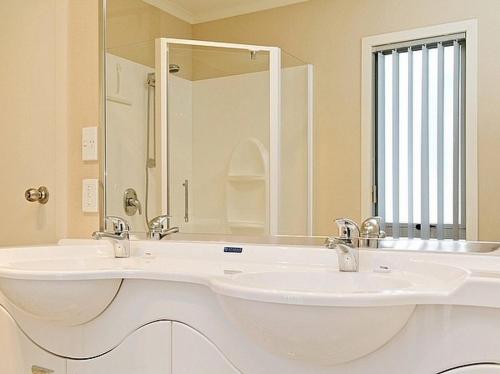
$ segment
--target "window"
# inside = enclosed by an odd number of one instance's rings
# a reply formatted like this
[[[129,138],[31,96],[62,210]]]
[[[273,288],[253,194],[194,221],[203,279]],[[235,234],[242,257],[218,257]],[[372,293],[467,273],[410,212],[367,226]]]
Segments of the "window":
[[[465,33],[450,35],[379,46],[372,48],[373,59],[375,63],[373,92],[375,96],[375,105],[373,113],[375,126],[374,141],[373,201],[375,214],[382,217],[387,233],[393,237],[452,239],[466,239],[466,177],[465,68],[465,52],[466,44]]]

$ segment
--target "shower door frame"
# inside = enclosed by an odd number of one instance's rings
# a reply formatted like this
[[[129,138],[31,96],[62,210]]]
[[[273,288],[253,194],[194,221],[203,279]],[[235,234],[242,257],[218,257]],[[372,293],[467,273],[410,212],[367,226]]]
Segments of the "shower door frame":
[[[270,79],[269,90],[270,95],[269,128],[269,191],[267,213],[269,235],[278,235],[280,174],[280,140],[281,118],[281,49],[276,47],[194,40],[169,38],[157,38],[155,44],[155,64],[157,88],[155,111],[156,122],[160,124],[161,142],[161,207],[164,214],[171,216],[171,212],[169,179],[170,170],[168,150],[168,90],[169,60],[169,44],[209,47],[252,51],[269,53],[269,75]],[[163,165],[166,160],[167,166]]]

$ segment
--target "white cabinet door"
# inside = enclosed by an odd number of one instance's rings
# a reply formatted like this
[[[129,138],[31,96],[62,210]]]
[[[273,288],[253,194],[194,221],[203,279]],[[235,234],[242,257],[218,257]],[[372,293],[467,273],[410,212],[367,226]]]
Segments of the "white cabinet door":
[[[66,374],[66,360],[52,355],[46,352],[35,345],[24,335],[10,316],[4,309],[0,307],[0,373],[5,374],[43,374],[47,373],[56,374]]]
[[[174,322],[172,326],[172,374],[238,374],[240,373],[225,357],[212,342],[195,330],[183,324]]]
[[[476,365],[473,365],[446,371],[445,374],[499,374],[500,372],[500,365],[490,364],[480,364]]]
[[[163,321],[147,325],[139,329],[128,337],[117,347],[109,353],[94,359],[77,361],[75,360],[68,360],[68,374],[171,374],[171,322]]]

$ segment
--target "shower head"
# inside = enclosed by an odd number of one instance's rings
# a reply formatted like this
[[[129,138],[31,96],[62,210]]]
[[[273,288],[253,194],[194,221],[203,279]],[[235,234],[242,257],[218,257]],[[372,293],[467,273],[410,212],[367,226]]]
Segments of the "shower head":
[[[155,87],[155,73],[149,73],[147,77],[147,79],[146,84],[150,87]],[[179,72],[180,70],[180,66],[176,64],[170,64],[169,67],[169,73],[173,73],[174,74]]]
[[[169,67],[169,73],[173,73],[174,74],[179,72],[180,70],[180,66],[176,64],[170,64]]]
[[[150,87],[155,87],[155,73],[149,73],[147,77],[147,79],[146,84]],[[180,70],[180,66],[176,64],[170,64],[169,67],[169,73],[173,73],[174,74],[179,72]]]
[[[147,76],[146,85],[150,87],[155,87],[155,73],[149,73]]]

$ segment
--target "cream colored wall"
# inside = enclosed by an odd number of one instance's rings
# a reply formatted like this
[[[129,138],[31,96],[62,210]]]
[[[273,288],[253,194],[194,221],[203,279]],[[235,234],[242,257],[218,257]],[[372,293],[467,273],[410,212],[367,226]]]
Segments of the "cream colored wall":
[[[107,48],[113,48],[145,42],[162,36],[166,36],[174,38],[183,38],[190,37],[192,32],[190,24],[139,0],[107,0]]]
[[[477,18],[479,25],[478,127],[479,143],[479,234],[481,240],[500,240],[500,199],[498,192],[500,185],[500,165],[496,161],[500,143],[500,106],[497,101],[500,96],[500,54],[497,47],[500,30],[500,2],[496,0],[421,0],[417,1],[401,0],[311,0],[304,3],[206,23],[193,25],[193,39],[200,39],[279,46],[297,57],[314,65],[315,75],[315,234],[326,234],[334,232],[332,219],[339,216],[346,216],[360,220],[360,145],[361,39],[366,36],[473,18]]]
[[[67,55],[68,67],[68,80],[67,147],[68,151],[67,166],[68,173],[67,184],[67,236],[88,238],[99,226],[98,213],[82,213],[82,178],[99,178],[99,167],[98,162],[83,162],[81,154],[81,127],[99,126],[99,50],[98,46],[99,36],[98,17],[99,5],[97,0],[68,0],[68,51]]]
[[[138,0],[108,0],[106,19],[107,24],[106,47],[110,53],[147,66],[154,67],[155,51],[154,40],[159,37],[181,38],[188,39],[192,37],[192,25],[177,18],[157,8]],[[191,65],[191,56],[188,52],[179,62],[183,67],[180,77],[190,77]]]

